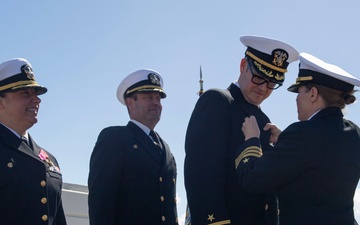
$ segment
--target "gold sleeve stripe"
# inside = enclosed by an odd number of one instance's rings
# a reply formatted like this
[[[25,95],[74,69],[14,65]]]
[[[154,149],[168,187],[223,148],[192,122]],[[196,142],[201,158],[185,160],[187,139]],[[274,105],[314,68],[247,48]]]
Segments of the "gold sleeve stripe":
[[[248,147],[243,151],[242,152],[238,157],[244,158],[243,155],[247,154],[249,152],[254,152],[258,153],[262,155],[262,151],[260,147],[256,146],[251,146],[249,147]]]
[[[231,224],[231,221],[229,220],[223,220],[225,221],[221,221],[213,223],[207,224],[210,225],[222,225]]]
[[[242,160],[243,159],[247,157],[252,156],[259,158],[262,156],[262,150],[257,146],[251,146],[247,148],[236,158],[235,163],[236,170],[239,164]]]
[[[241,160],[245,158],[245,157],[254,156],[259,157],[257,158],[261,157],[262,153],[257,150],[248,150],[245,154],[244,151],[241,155],[236,158],[235,163],[235,165],[236,169]]]
[[[248,152],[248,154],[246,154],[241,158],[244,158],[252,156],[259,158],[263,155],[262,154],[257,152]]]
[[[269,68],[279,72],[285,73],[288,71],[285,69],[283,69],[270,64],[263,60],[259,58],[250,52],[248,51],[247,50],[246,55],[248,55],[253,59],[257,61],[263,65],[267,66]]]

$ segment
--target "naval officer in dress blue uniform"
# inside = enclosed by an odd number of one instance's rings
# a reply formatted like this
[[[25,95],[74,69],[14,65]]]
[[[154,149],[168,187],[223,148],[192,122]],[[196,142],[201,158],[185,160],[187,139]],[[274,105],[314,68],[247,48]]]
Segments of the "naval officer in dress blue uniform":
[[[175,160],[168,145],[154,129],[160,118],[162,109],[161,100],[166,97],[163,87],[163,80],[158,72],[148,69],[144,69],[133,72],[123,79],[117,90],[117,97],[120,102],[127,107],[130,119],[126,126],[114,126],[103,129],[99,135],[90,160],[90,170],[88,180],[89,194],[88,201],[89,207],[90,225],[96,225],[178,225],[176,202],[176,180],[177,172]]]
[[[239,149],[235,163],[241,187],[251,192],[262,193],[276,191],[279,200],[280,214],[280,225],[354,225],[353,199],[360,175],[360,128],[351,121],[344,118],[342,111],[346,105],[353,103],[356,99],[354,95],[354,86],[360,86],[360,80],[335,65],[329,64],[307,53],[301,53],[299,74],[295,84],[289,87],[289,91],[298,93],[297,100],[298,117],[300,121],[292,124],[281,133],[274,148],[270,151],[263,152],[259,137],[259,132],[256,115],[246,119],[243,128],[246,141]]]
[[[62,175],[58,164],[54,156],[36,143],[27,131],[30,128],[37,122],[37,116],[41,100],[38,96],[47,92],[47,89],[37,83],[31,64],[26,60],[22,58],[16,58],[7,61],[0,64],[0,224],[22,225],[26,224],[37,225],[43,224],[50,225],[66,225],[66,222],[62,205],[61,195],[62,183]]]
[[[270,121],[266,114],[261,110],[260,105],[272,92],[283,84],[288,65],[298,59],[298,52],[291,46],[281,41],[257,36],[243,36],[239,39],[246,47],[245,56],[240,63],[240,77],[225,90],[219,89],[213,89],[205,91],[198,100],[191,116],[186,133],[185,148],[186,153],[185,164],[185,184],[190,211],[192,225],[214,224],[219,225],[229,224],[236,225],[260,225],[277,224],[277,207],[275,195],[256,194],[248,193],[241,189],[234,166],[234,158],[237,148],[244,140],[241,128],[244,118],[254,114],[261,118],[260,126],[263,128]],[[262,131],[261,138],[262,145],[266,150],[271,149],[270,130]]]

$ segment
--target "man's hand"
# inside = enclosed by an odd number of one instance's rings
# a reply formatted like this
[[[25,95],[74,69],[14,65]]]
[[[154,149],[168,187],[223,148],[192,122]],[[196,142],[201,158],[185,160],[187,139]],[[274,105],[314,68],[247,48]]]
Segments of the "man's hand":
[[[245,137],[245,141],[253,137],[260,137],[260,131],[255,117],[253,115],[249,117],[246,117],[242,127],[242,131],[243,131]]]

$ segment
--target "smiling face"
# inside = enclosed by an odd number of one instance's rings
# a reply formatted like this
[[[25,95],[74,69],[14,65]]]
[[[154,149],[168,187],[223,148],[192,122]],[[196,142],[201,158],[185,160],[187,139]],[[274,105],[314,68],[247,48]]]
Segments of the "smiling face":
[[[152,130],[153,130],[156,125],[160,119],[161,115],[162,108],[161,101],[161,97],[160,93],[156,92],[139,92],[127,98],[126,99],[126,104],[129,110],[130,118],[135,120],[143,124]]]
[[[254,105],[259,106],[265,99],[269,97],[272,92],[272,90],[267,87],[267,83],[264,83],[259,85],[252,82],[251,80],[253,76],[249,68],[250,65],[248,64],[246,59],[242,59],[240,65],[240,70],[241,74],[238,80],[239,86],[242,93],[245,99],[250,103]],[[258,75],[259,77],[258,73],[253,75]]]
[[[17,132],[20,135],[24,135],[28,129],[34,125],[37,121],[37,117],[39,106],[41,101],[36,92],[34,88],[28,88],[15,91],[8,92],[1,96],[0,97],[0,121],[1,123]]]

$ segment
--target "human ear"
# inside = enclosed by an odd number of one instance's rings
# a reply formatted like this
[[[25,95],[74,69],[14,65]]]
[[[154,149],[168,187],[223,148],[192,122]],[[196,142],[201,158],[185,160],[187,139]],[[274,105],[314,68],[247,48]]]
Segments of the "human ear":
[[[133,98],[127,97],[125,99],[125,103],[128,108],[130,104],[131,106],[131,101],[132,103],[131,99]]]
[[[243,71],[244,71],[247,64],[246,62],[247,62],[245,58],[243,58],[240,63],[240,72],[243,73]]]
[[[310,91],[311,95],[312,100],[313,99],[316,99],[318,95],[318,89],[316,87],[312,87]]]
[[[0,97],[0,109],[4,109],[5,107],[4,102],[4,98],[2,97]]]

